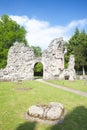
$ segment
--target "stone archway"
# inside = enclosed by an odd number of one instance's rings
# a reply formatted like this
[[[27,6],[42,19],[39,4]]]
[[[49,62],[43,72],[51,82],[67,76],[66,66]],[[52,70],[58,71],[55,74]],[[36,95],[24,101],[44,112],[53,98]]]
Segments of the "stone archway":
[[[43,77],[43,66],[42,62],[36,62],[34,65],[34,70],[33,68],[34,72],[34,77],[39,78]]]

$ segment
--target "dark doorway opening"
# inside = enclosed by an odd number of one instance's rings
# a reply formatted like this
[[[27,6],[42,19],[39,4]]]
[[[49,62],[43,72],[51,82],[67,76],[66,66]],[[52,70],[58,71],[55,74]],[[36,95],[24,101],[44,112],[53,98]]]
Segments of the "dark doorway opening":
[[[43,64],[41,62],[37,62],[34,66],[34,77],[37,78],[42,78],[43,76]]]
[[[65,80],[69,80],[69,76],[67,74],[65,77]]]

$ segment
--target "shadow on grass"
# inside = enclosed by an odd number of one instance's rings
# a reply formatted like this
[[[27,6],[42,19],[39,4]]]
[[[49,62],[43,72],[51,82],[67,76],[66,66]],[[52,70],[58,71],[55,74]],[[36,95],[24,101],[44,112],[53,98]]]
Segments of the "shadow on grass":
[[[67,114],[65,118],[63,123],[52,126],[50,126],[46,129],[43,130],[87,130],[87,108],[83,107],[85,106],[80,106],[76,108],[69,114]],[[37,130],[35,129],[36,127],[36,122],[25,122],[24,124],[20,124],[18,128],[15,129],[17,130]]]
[[[84,106],[80,106],[76,108],[69,114],[67,115],[66,116],[64,120],[63,124],[60,124],[56,125],[49,127],[51,128],[47,130],[87,130],[87,108],[83,107]]]
[[[16,129],[17,130],[35,130],[36,124],[36,122],[26,122],[24,123],[19,125]]]

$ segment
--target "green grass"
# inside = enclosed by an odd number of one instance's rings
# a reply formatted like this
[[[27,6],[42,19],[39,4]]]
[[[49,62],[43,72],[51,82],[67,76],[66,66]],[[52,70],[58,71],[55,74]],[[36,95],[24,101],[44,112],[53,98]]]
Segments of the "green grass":
[[[58,89],[44,84],[37,81],[27,81],[25,82],[18,82],[20,83],[14,82],[0,82],[0,130],[87,130],[87,98],[82,96],[81,96]],[[34,122],[27,121],[24,117],[24,113],[26,113],[29,107],[30,106],[36,104],[47,104],[50,102],[60,102],[63,104],[67,111],[67,116],[66,116],[63,124],[52,126],[45,124]],[[25,89],[23,90],[26,86],[27,89],[25,91]],[[28,87],[29,88],[31,89],[28,90]],[[19,89],[20,87],[21,89]]]
[[[50,80],[47,82],[51,82],[51,83],[63,86],[74,89],[79,90],[85,92],[87,92],[87,81],[83,80],[77,80],[73,81],[65,80]]]

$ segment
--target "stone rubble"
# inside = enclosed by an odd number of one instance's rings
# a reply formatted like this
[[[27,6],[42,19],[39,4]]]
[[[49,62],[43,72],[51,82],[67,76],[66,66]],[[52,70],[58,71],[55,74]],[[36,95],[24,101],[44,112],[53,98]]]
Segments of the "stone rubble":
[[[66,113],[64,108],[62,104],[57,102],[52,102],[48,105],[34,105],[29,108],[27,113],[29,117],[32,117],[30,119],[38,121],[38,119],[40,119],[46,121],[52,121],[56,123],[60,122],[58,121],[63,121],[65,116],[65,112]]]

